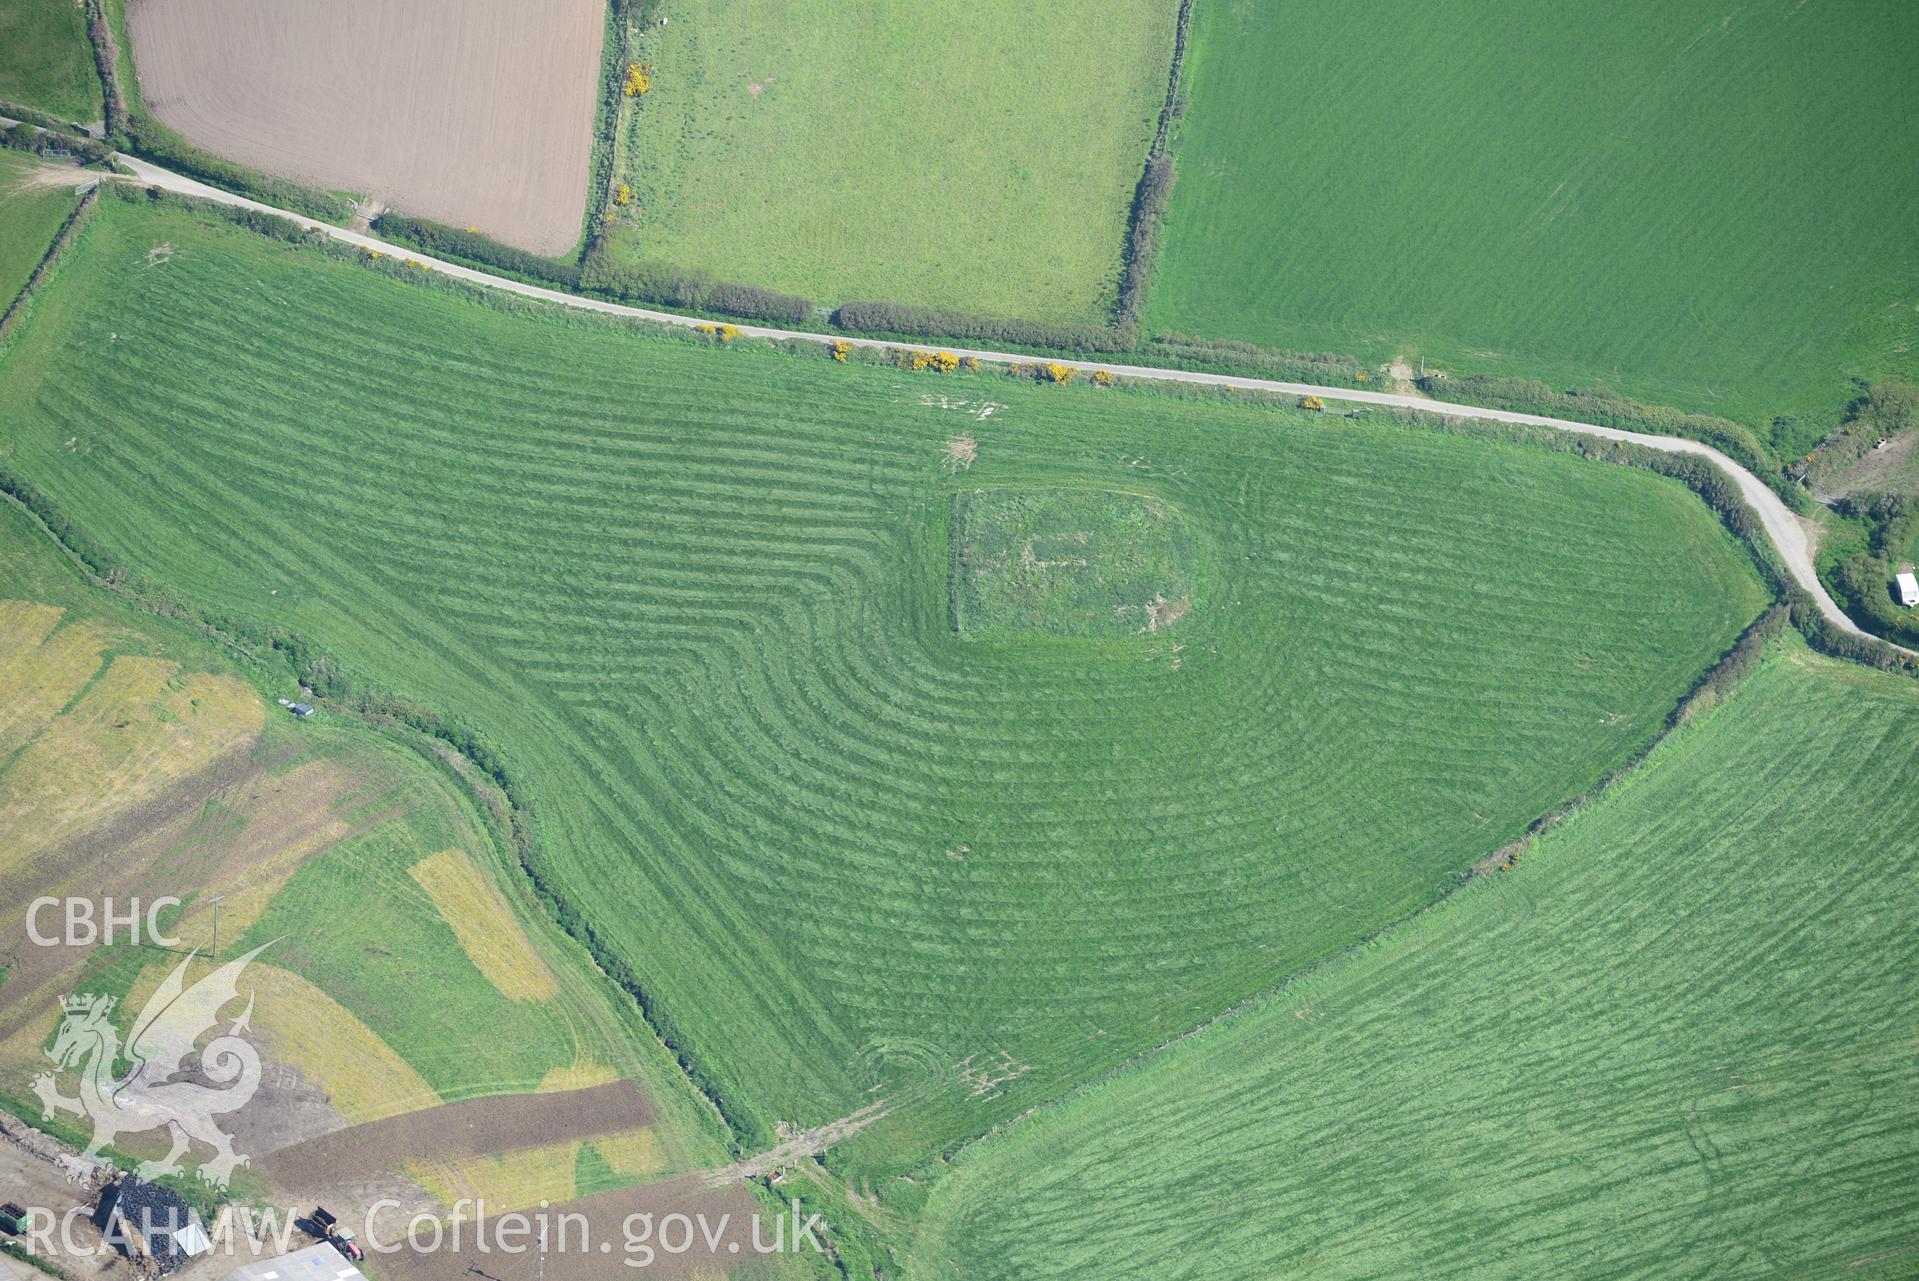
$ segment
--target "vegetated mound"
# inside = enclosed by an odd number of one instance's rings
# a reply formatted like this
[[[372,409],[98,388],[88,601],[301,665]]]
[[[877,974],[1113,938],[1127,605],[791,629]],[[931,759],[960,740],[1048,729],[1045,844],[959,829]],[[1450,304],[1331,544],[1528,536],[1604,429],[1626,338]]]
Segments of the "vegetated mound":
[[[157,919],[178,950],[133,945],[122,926],[114,945],[35,946],[22,909],[0,936],[6,998],[0,1002],[0,1100],[24,1117],[41,1116],[24,1091],[68,993],[115,996],[121,1033],[190,949],[227,959],[266,944],[240,983],[251,999],[252,1033],[270,1066],[256,1096],[223,1123],[241,1154],[254,1159],[343,1126],[433,1106],[450,1099],[625,1077],[674,1082],[596,976],[542,929],[530,932],[478,856],[489,840],[446,780],[412,752],[333,717],[299,722],[264,701],[210,642],[85,582],[16,505],[0,503],[0,833],[0,893],[22,906],[42,896],[87,898],[98,916],[169,896],[185,902]],[[593,1133],[632,1135],[662,1119],[651,1169],[597,1181],[591,1190],[689,1160],[685,1103],[665,1089],[659,1118],[629,1080],[562,1097],[601,1102]],[[467,912],[485,902],[489,944],[477,957],[447,908]],[[496,1106],[528,1125],[560,1106],[541,1097]],[[157,1132],[124,1144],[144,1157],[166,1150]],[[525,975],[502,991],[496,968],[508,960]],[[57,908],[36,921],[41,932],[61,932]],[[576,1191],[570,1164],[561,1194]],[[494,1126],[509,1147],[514,1127]],[[701,1164],[723,1153],[698,1150]]]
[[[1158,634],[1191,611],[1196,585],[1195,547],[1177,510],[1151,496],[1106,490],[964,490],[953,497],[950,591],[955,624],[960,633],[973,635],[1042,633],[1065,636],[1110,637]]]
[[[1919,1074],[1909,1042],[1919,945],[1909,925],[1919,908],[1919,757],[1911,749],[1919,685],[1816,658],[1790,637],[1730,700],[1662,745],[1632,778],[1504,871],[1230,1020],[974,1149],[934,1187],[916,1278],[1246,1277],[1316,1274],[1337,1259],[1341,1275],[1456,1277],[1909,1276],[1919,1209]]]
[[[1919,151],[1919,115],[1910,110],[1919,29],[1905,0],[1732,9],[1713,0],[1633,0],[1568,9],[1528,0],[1494,0],[1469,12],[1420,2],[1241,4],[1199,2],[1187,62],[1193,96],[1174,147],[1179,170],[1148,318],[1158,328],[1309,351],[1342,350],[1372,362],[1412,354],[1459,372],[1513,374],[1567,387],[1605,386],[1643,400],[1775,428],[1784,457],[1809,449],[1851,397],[1851,376],[1912,375],[1919,365],[1918,167],[1887,162]],[[1302,49],[1351,53],[1301,65]]]
[[[294,625],[343,667],[481,727],[533,808],[529,862],[755,1146],[770,1146],[777,1122],[816,1126],[883,1098],[898,1108],[858,1138],[851,1160],[898,1169],[1183,1030],[1429,901],[1472,863],[1630,757],[1767,600],[1748,560],[1688,490],[1643,472],[1465,435],[982,374],[951,398],[921,374],[499,309],[147,205],[113,201],[61,274],[62,306],[36,312],[0,372],[0,432],[16,444],[11,461],[118,557],[209,606]],[[1035,485],[1067,490],[1151,488],[1208,550],[1211,604],[1139,645],[981,645],[952,631],[946,580],[954,492]],[[407,915],[378,928],[351,913],[302,950],[304,961],[349,983],[372,945],[414,947]],[[420,1014],[384,1024],[421,1042],[484,1022]],[[970,470],[949,472],[943,448],[963,430],[978,446]],[[358,880],[376,906],[404,871]],[[163,241],[177,252],[151,269],[145,251]]]
[[[129,25],[145,103],[156,117],[205,150],[264,170],[358,195],[455,225],[474,224],[498,240],[544,254],[564,253],[579,241],[586,197],[605,9],[600,0],[466,0],[450,5],[414,0],[339,0],[317,5],[264,6],[245,0],[142,0],[129,6]]]

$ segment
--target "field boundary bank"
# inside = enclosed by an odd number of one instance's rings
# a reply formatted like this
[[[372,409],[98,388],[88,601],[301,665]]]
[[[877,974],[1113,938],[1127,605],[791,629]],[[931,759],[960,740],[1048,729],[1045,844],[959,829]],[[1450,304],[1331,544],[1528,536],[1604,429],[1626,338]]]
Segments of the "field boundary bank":
[[[1408,410],[1394,410],[1385,418],[1423,432],[1439,432],[1581,455],[1583,459],[1646,470],[1688,486],[1746,549],[1773,592],[1766,618],[1785,617],[1789,607],[1779,602],[1791,578],[1750,508],[1741,502],[1730,478],[1690,452],[1669,456],[1634,444],[1607,451],[1584,437],[1528,425],[1468,419],[1448,419]],[[504,784],[484,762],[462,759],[460,763],[482,772],[497,791],[486,788],[464,768],[453,770],[485,814],[558,925],[581,946],[602,976],[625,988],[655,1037],[678,1061],[689,1082],[735,1139],[747,1129],[732,1121],[722,1095],[707,1088],[697,1057],[688,1055],[670,1025],[660,1022],[646,993],[616,957],[610,957],[590,923],[576,919],[565,899],[555,892],[529,855],[531,809],[516,806],[510,781]],[[1570,798],[1528,824],[1523,835],[1456,875],[1466,877],[1485,863],[1531,841],[1540,831],[1564,818],[1644,758],[1687,711],[1701,689],[1719,677],[1731,650],[1701,675],[1669,713],[1664,728],[1583,794]],[[353,697],[344,703],[323,696],[315,701],[379,727],[405,729],[404,740],[419,747],[443,741],[459,748],[460,738],[401,718],[367,713]],[[256,662],[261,658],[218,620],[199,612],[194,619],[208,632]],[[155,608],[136,580],[122,584],[93,575],[97,581],[118,588],[148,608]],[[307,649],[301,638],[290,636],[269,646],[290,658]],[[237,223],[259,233],[262,216],[241,209],[230,213]],[[450,287],[463,295],[483,299],[468,282],[456,281]],[[159,588],[160,604],[182,605],[164,588]],[[68,528],[69,521],[42,521],[57,540],[53,527]],[[140,201],[140,195],[123,186],[121,198]],[[84,552],[68,551],[85,566]],[[402,271],[401,278],[427,279]]]
[[[604,31],[600,60],[600,83],[594,121],[595,134],[590,155],[587,200],[582,216],[579,242],[573,257],[581,261],[590,256],[604,235],[605,210],[611,198],[618,155],[618,135],[623,123],[623,79],[630,56],[629,0],[606,0],[603,17]]]
[[[80,229],[82,224],[99,199],[100,188],[96,180],[94,185],[84,194],[56,232],[49,246],[17,293],[0,316],[0,343],[4,343],[13,326],[33,295],[43,283]]]
[[[1183,66],[1189,43],[1194,0],[1181,0],[1175,22],[1174,41],[1166,94],[1132,205],[1113,316],[1113,329],[1126,338],[1129,350],[1137,347],[1158,250],[1159,236],[1178,175],[1177,164],[1169,149],[1172,126],[1180,114]]]
[[[1431,399],[1419,396],[1183,369],[1142,366],[1062,357],[1051,363],[1081,373],[1272,394],[1426,413],[1445,419],[1471,419],[1537,427],[1641,445],[1663,452],[1701,456],[1732,478],[1745,502],[1753,509],[1809,607],[1826,625],[1863,643],[1885,646],[1890,655],[1919,660],[1919,652],[1890,644],[1856,626],[1826,591],[1816,572],[1811,532],[1765,481],[1716,448],[1688,438],[1657,435],[1548,416]],[[566,307],[684,329],[711,328],[712,322],[674,313],[601,300],[518,281],[456,263],[444,261],[383,240],[230,193],[137,157],[117,156],[139,182],[180,195],[274,216],[363,251],[413,260],[445,277]],[[943,351],[991,365],[1026,365],[1033,357],[1020,353],[896,341],[740,324],[732,327],[738,336],[779,341],[798,341],[879,351],[901,349],[933,355]]]
[[[1816,646],[1839,657],[1885,667],[1910,666],[1919,652],[1891,643],[1858,626],[1833,600],[1817,574],[1811,532],[1770,485],[1723,451],[1691,438],[1642,432],[1528,412],[1437,400],[1422,396],[1195,370],[1061,357],[1049,362],[1060,369],[1147,381],[1324,400],[1430,414],[1445,420],[1467,419],[1537,427],[1641,445],[1666,453],[1699,455],[1730,476],[1759,519],[1795,584],[1795,619]],[[227,191],[137,157],[116,153],[114,157],[137,181],[166,192],[279,219],[289,225],[359,249],[440,272],[442,277],[574,309],[683,329],[714,329],[713,323],[702,318],[619,303],[528,283],[448,260]],[[728,326],[732,336],[846,347],[876,353],[908,352],[941,353],[1001,366],[1032,366],[1030,354],[741,324]]]
[[[103,93],[103,123],[107,134],[112,135],[125,129],[128,117],[124,94],[118,76],[119,49],[105,7],[105,0],[85,0],[84,11],[88,35],[96,71]]]
[[[103,95],[103,133],[110,145],[126,147],[247,191],[301,206],[303,210],[345,222],[357,212],[351,202],[321,189],[270,175],[199,149],[147,113],[139,87],[129,38],[123,44],[115,27],[125,22],[123,6],[108,0],[83,0],[88,39]],[[123,64],[134,84],[124,84],[120,73]]]

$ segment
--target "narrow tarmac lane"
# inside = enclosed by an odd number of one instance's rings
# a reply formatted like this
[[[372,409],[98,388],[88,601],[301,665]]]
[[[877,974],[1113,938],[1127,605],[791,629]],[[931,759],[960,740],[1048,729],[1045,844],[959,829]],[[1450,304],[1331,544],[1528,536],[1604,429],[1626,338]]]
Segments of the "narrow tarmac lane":
[[[1431,400],[1423,397],[1202,372],[1049,357],[1045,359],[1082,371],[1107,370],[1119,377],[1210,385],[1369,405],[1419,410],[1449,417],[1544,427],[1705,457],[1729,475],[1755,511],[1796,582],[1813,596],[1827,619],[1849,633],[1867,636],[1837,605],[1819,581],[1814,564],[1815,539],[1812,529],[1757,477],[1720,451],[1690,439],[1640,433],[1551,417]],[[137,158],[122,155],[117,158],[141,183],[231,206],[275,214],[359,248],[417,260],[450,277],[565,306],[682,327],[708,323],[697,318],[589,298],[493,275],[238,196]],[[1042,358],[1022,354],[786,330],[737,323],[743,336],[849,343],[857,347],[944,351],[994,364],[1029,362]]]

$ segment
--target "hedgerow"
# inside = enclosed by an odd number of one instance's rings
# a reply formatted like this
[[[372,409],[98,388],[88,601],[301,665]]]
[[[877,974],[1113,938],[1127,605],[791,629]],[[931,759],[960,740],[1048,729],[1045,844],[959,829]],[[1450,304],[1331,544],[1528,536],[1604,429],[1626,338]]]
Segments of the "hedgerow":
[[[84,8],[89,41],[103,95],[103,118],[109,135],[119,134],[129,124],[129,115],[121,92],[116,65],[117,46],[108,23],[103,0],[85,0]]]
[[[1791,621],[1791,606],[1781,602],[1769,609],[1750,625],[1724,657],[1706,673],[1695,687],[1674,711],[1670,723],[1676,726],[1687,723],[1707,711],[1730,694],[1763,659],[1769,641],[1784,631]]]
[[[1127,338],[1129,346],[1135,343],[1142,324],[1151,275],[1158,254],[1159,234],[1177,175],[1176,164],[1168,149],[1172,124],[1184,108],[1180,88],[1191,23],[1193,0],[1182,0],[1176,20],[1174,48],[1165,97],[1157,123],[1155,136],[1129,211],[1128,230],[1113,320],[1114,328]]]
[[[0,99],[0,114],[18,121],[23,121],[51,129],[70,130],[70,125],[47,113],[19,104]]]
[[[1354,357],[1340,354],[1271,350],[1238,340],[1193,338],[1173,331],[1153,337],[1146,350],[1155,361],[1183,368],[1218,369],[1259,374],[1285,380],[1363,387],[1373,379]]]
[[[709,287],[701,303],[703,309],[790,327],[801,325],[811,318],[814,307],[813,300],[756,286],[717,281]]]
[[[55,264],[63,254],[98,199],[100,189],[97,185],[80,200],[63,221],[40,260],[0,316],[0,337],[4,337],[19,318],[28,301],[42,285]]]
[[[586,949],[600,968],[635,1001],[645,1019],[737,1135],[753,1141],[771,1140],[756,1123],[731,1106],[708,1071],[686,1049],[686,1038],[669,1014],[651,997],[635,973],[580,913],[554,890],[541,859],[533,818],[535,802],[503,750],[488,735],[466,721],[444,715],[427,704],[363,682],[298,630],[246,614],[223,614],[195,608],[168,589],[136,575],[23,476],[0,465],[0,493],[10,496],[39,520],[61,546],[98,579],[162,617],[187,623],[253,662],[281,667],[329,706],[376,725],[404,727],[450,747],[473,765],[507,800],[508,839],[535,892],[560,925]]]
[[[1919,661],[1884,640],[1847,631],[1826,617],[1812,594],[1796,586],[1787,593],[1794,625],[1817,648],[1831,655],[1879,668],[1919,674]]]
[[[847,331],[916,338],[964,340],[1082,352],[1113,352],[1130,350],[1132,341],[1109,326],[1094,324],[1070,325],[976,316],[944,309],[874,301],[859,301],[842,304],[832,315],[832,324]]]
[[[499,241],[480,232],[449,226],[432,220],[388,212],[379,216],[373,228],[381,237],[436,255],[496,268],[516,276],[576,289],[581,285],[581,269],[577,265],[540,255]]]
[[[630,40],[629,5],[622,0],[612,0],[605,15],[600,79],[593,144],[589,163],[588,202],[583,217],[582,258],[592,255],[599,247],[607,230],[606,209],[615,180],[615,164],[622,99],[620,77],[627,62]]]
[[[813,300],[755,286],[712,280],[707,274],[650,263],[614,266],[601,254],[589,258],[581,271],[583,289],[621,301],[658,305],[693,311],[709,311],[791,327],[805,323],[813,315]]]
[[[1370,776],[1425,778],[1526,701],[1492,695],[1550,689],[1556,717],[1496,733],[1565,744],[1549,772],[1536,751],[1512,757],[1534,794],[1558,793],[1568,757],[1598,769],[1661,722],[1686,685],[1766,602],[1722,539],[1702,549],[1721,569],[1686,600],[1634,568],[1665,533],[1711,532],[1688,502],[1648,483],[1516,456],[1492,485],[1464,452],[1430,440],[1352,440],[1345,425],[1288,417],[1287,466],[1258,468],[1252,499],[1237,482],[1268,424],[1221,413],[1128,412],[1122,391],[1026,386],[1001,377],[953,389],[974,411],[901,422],[869,411],[903,380],[967,379],[963,370],[877,375],[832,361],[824,334],[804,367],[739,339],[738,376],[688,390],[719,355],[594,320],[510,321],[478,307],[432,307],[361,268],[336,269],[297,330],[337,333],[282,397],[254,394],[273,373],[279,308],[223,313],[235,290],[270,291],[315,265],[227,234],[160,273],[136,265],[158,231],[121,208],[86,237],[87,288],[31,331],[40,360],[10,363],[47,403],[21,423],[32,477],[75,507],[157,540],[156,568],[206,563],[196,543],[222,521],[255,532],[203,594],[302,628],[353,671],[459,709],[503,749],[496,764],[529,790],[539,836],[526,857],[639,978],[655,1024],[714,1080],[726,1106],[770,1130],[808,1081],[814,1118],[863,1105],[870,1085],[913,1089],[919,1062],[894,1053],[848,1068],[870,1037],[928,1038],[943,1075],[952,1063],[938,1009],[918,1005],[871,1025],[845,996],[912,969],[915,950],[835,946],[884,914],[895,938],[944,927],[916,886],[976,884],[961,847],[978,829],[925,798],[941,786],[985,795],[1007,760],[1055,733],[1058,700],[1139,760],[1136,708],[1076,696],[1083,682],[1043,655],[1015,655],[988,704],[941,694],[946,653],[913,620],[937,630],[938,567],[899,513],[923,498],[945,443],[972,429],[991,468],[1087,484],[1129,454],[1190,475],[1175,490],[1189,519],[1204,521],[1247,604],[1197,600],[1189,658],[1169,651],[1186,637],[1138,639],[1121,694],[1157,706],[1182,656],[1193,749],[1165,757],[1204,789],[1208,739],[1231,739],[1233,673],[1281,672],[1309,700],[1333,678],[1358,680],[1346,643],[1439,663],[1433,706],[1328,695],[1368,716],[1338,746]],[[1060,1022],[1084,1008],[1078,983],[1039,987],[1017,962],[977,980],[957,936],[949,987],[995,1018],[1021,1019],[1020,1063],[1039,1063],[991,1101],[904,1118],[934,1146],[964,1138],[1166,1034],[1142,1015],[1095,1042]],[[839,720],[775,717],[770,744],[733,715],[780,697],[780,674],[850,651],[910,699],[882,756],[841,769]],[[1418,828],[1427,883],[1480,851],[1486,825],[1515,829],[1537,805],[1517,802],[1490,817],[1362,816],[1381,832]],[[741,744],[721,767],[740,789],[723,796],[630,766],[693,732]],[[254,553],[298,573],[322,605],[422,611],[390,620],[418,639],[392,648],[323,607],[285,613]],[[1038,886],[1060,854],[1121,867],[1106,823],[1021,837],[1014,849]],[[720,843],[700,817],[750,795],[767,812],[789,815],[797,864],[744,830]],[[122,314],[161,316],[185,343],[121,345],[103,367],[65,335],[76,324],[98,332]],[[1079,814],[1152,810],[1104,751],[1073,747],[1101,770],[1061,803]],[[1166,955],[1212,983],[1209,1006],[1240,998],[1219,958],[1244,952],[1241,941],[1203,937]],[[480,367],[393,366],[393,343],[432,315],[438,341],[474,353]],[[1519,540],[1507,533],[1571,487],[1587,495],[1573,514],[1615,494],[1620,525],[1552,520]],[[709,871],[755,894],[753,937],[700,914],[717,893]],[[1567,730],[1584,710],[1620,709],[1617,685],[1631,685],[1633,726],[1600,746]],[[129,469],[104,475],[49,425],[78,414]],[[927,859],[853,866],[879,815]],[[1378,834],[1343,823],[1311,865],[1368,865]],[[177,486],[150,480],[155,434],[208,460]],[[599,871],[628,877],[649,911],[617,913],[582,888]],[[723,985],[793,1017],[718,1019],[703,998]],[[1462,530],[1447,504],[1465,483],[1513,517]],[[1520,571],[1537,590],[1523,601],[1456,589],[1458,564],[1486,582]],[[347,674],[304,648],[288,657],[332,697],[359,697]],[[781,625],[843,585],[850,605],[828,630]],[[1246,866],[1233,834],[1205,835],[1188,857],[1213,868]],[[1354,613],[1325,628],[1286,628],[1299,605],[1351,600]],[[1645,683],[1571,669],[1567,646],[1596,647]],[[1193,917],[1214,919],[1270,882],[1223,887]],[[1363,539],[1310,516],[1320,509],[1371,516]],[[1035,432],[978,424],[987,395]],[[799,393],[817,431],[797,450],[789,408]],[[581,326],[555,359],[535,323]],[[1268,754],[1275,788],[1302,777],[1285,753]],[[1392,601],[1379,605],[1378,575],[1409,563]],[[1613,591],[1599,596],[1575,571],[1604,565]],[[1293,541],[1285,565],[1261,553],[1272,530]],[[444,641],[473,673],[447,684]],[[507,402],[488,390],[494,365],[514,377]],[[813,956],[854,957],[823,983]],[[411,718],[417,706],[364,700],[370,711]],[[567,555],[550,557],[527,532],[550,531]],[[766,760],[810,762],[804,778],[765,767]],[[404,504],[392,503],[391,476],[416,478]],[[527,441],[538,440],[539,476],[525,477]],[[1165,938],[1158,908],[1135,926]],[[481,599],[472,619],[439,603]],[[1264,646],[1299,639],[1276,666]],[[1120,972],[1112,1009],[1133,1009]],[[1366,506],[1385,484],[1405,501]],[[525,589],[496,603],[485,584]]]
[[[690,310],[696,309],[713,282],[703,273],[673,268],[656,262],[614,266],[602,255],[592,255],[582,266],[582,285],[586,290],[622,301],[653,304]]]
[[[111,148],[100,141],[72,134],[44,124],[39,127],[22,119],[0,132],[0,147],[57,158],[59,152],[66,152],[90,166],[110,167],[113,153]],[[13,115],[16,109],[0,104],[0,114]]]
[[[1129,227],[1114,318],[1114,329],[1134,339],[1142,322],[1153,263],[1157,253],[1160,229],[1177,175],[1176,163],[1170,154],[1154,154],[1147,162],[1129,214]]]

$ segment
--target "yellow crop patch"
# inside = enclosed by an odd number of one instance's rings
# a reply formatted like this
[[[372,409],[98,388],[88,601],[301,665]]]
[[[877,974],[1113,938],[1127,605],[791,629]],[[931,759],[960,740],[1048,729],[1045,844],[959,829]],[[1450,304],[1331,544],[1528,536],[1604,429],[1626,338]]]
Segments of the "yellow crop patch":
[[[0,601],[0,762],[5,760],[38,733],[83,686],[101,663],[99,634],[84,625],[53,631],[66,612],[59,607],[23,601]]]
[[[655,1130],[649,1127],[594,1139],[591,1144],[612,1170],[619,1174],[636,1178],[657,1173],[665,1167],[666,1157]]]
[[[489,1215],[532,1207],[542,1201],[559,1202],[570,1200],[577,1194],[576,1169],[582,1142],[576,1139],[494,1155],[444,1159],[409,1160],[402,1164],[402,1173],[419,1184],[450,1210],[461,1200],[484,1201]]]
[[[618,1072],[610,1066],[582,1060],[571,1065],[554,1069],[545,1074],[535,1091],[541,1093],[551,1093],[578,1090],[610,1083],[620,1078]]]
[[[558,995],[559,988],[547,966],[535,952],[507,902],[482,869],[458,849],[446,849],[411,866],[410,874],[425,890],[454,933],[465,954],[499,992],[510,1000],[543,1000]]]
[[[121,655],[70,708],[66,709],[21,750],[0,787],[0,829],[21,834],[7,849],[7,864],[19,862],[110,816],[151,799],[168,785],[253,742],[264,723],[264,709],[253,689],[235,678],[202,673],[180,677],[176,661],[150,657]]]
[[[577,1166],[585,1141],[568,1140],[492,1155],[436,1159],[415,1159],[404,1162],[401,1170],[450,1210],[462,1200],[475,1204],[484,1200],[488,1215],[525,1209],[544,1201],[559,1202],[578,1196]],[[599,1155],[616,1174],[637,1178],[659,1172],[666,1164],[663,1150],[652,1128],[642,1128],[589,1140]]]
[[[331,1105],[352,1125],[436,1105],[442,1100],[422,1077],[355,1015],[312,984],[290,972],[256,962],[240,982],[243,994],[251,986],[256,992],[253,1024],[267,1038],[273,1058],[292,1066],[329,1093]]]
[[[62,1018],[58,999],[35,1000],[32,1008],[38,1012],[21,1023],[0,1042],[0,1067],[21,1070],[23,1080],[28,1069],[34,1071],[45,1070],[49,1065],[42,1052]],[[55,998],[63,993],[54,993]]]

